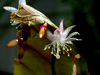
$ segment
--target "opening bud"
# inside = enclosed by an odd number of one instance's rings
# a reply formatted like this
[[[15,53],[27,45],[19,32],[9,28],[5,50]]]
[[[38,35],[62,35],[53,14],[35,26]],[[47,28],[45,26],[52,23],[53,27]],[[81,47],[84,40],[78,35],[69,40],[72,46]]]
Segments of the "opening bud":
[[[47,23],[46,23],[40,27],[39,36],[40,39],[43,38],[44,35],[46,31],[47,27]]]

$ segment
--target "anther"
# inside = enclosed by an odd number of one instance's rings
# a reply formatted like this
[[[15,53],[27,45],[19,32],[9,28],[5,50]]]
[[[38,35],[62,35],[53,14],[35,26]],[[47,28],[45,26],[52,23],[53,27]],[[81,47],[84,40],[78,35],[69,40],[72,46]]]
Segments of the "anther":
[[[48,46],[48,49],[50,49],[50,46]]]
[[[61,51],[61,49],[58,50]]]
[[[69,49],[66,50],[69,51]]]
[[[53,52],[50,53],[53,54]]]
[[[58,45],[59,47],[59,42]]]
[[[65,50],[64,46],[62,49]]]
[[[69,52],[68,54],[68,58],[70,56]]]
[[[70,48],[70,51],[72,51],[72,48]]]
[[[57,54],[54,54],[55,57]]]
[[[46,50],[48,48],[46,47],[43,49]]]
[[[65,54],[65,52],[62,53]]]
[[[12,23],[11,20],[10,23]]]
[[[52,45],[55,46],[55,44]]]

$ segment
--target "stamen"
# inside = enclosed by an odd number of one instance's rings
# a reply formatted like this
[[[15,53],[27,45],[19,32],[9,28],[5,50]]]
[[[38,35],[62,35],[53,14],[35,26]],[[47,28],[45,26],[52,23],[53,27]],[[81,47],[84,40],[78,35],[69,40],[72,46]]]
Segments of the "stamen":
[[[62,47],[67,47],[65,45]]]
[[[59,46],[59,42],[57,45]]]
[[[16,21],[13,21],[13,23],[16,23]]]
[[[61,49],[58,50],[61,51]]]
[[[72,48],[70,48],[70,51],[72,51]]]
[[[69,46],[70,45],[64,44],[69,47],[70,51],[73,49]]]
[[[57,54],[54,54],[55,57]]]
[[[50,46],[48,46],[48,49],[50,49]]]
[[[69,51],[69,49],[66,50]]]
[[[70,56],[69,52],[68,54],[68,58]]]
[[[55,47],[55,44],[52,45]]]
[[[53,54],[53,52],[50,53]]]
[[[63,54],[65,54],[65,52],[63,50]]]
[[[56,51],[55,48],[54,51]]]
[[[11,20],[10,23],[12,23]]]
[[[65,50],[65,47],[61,48],[64,50]]]
[[[46,50],[48,48],[46,47],[43,49]]]

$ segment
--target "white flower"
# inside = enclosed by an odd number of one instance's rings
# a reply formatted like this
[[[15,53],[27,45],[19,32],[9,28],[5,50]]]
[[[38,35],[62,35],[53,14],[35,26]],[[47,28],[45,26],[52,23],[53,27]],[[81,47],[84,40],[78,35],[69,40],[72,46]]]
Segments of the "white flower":
[[[35,25],[40,25],[38,24],[42,25],[43,23],[43,26],[46,22],[48,26],[49,24],[51,27],[58,28],[55,24],[51,22],[49,18],[47,17],[42,13],[34,8],[33,8],[30,6],[26,4],[26,0],[19,0],[19,2],[18,9],[15,9],[17,8],[7,6],[3,7],[5,10],[12,12],[11,15],[11,21],[12,25],[17,25],[15,24],[21,23],[28,24],[28,26]]]
[[[10,23],[13,23],[10,25],[15,25],[21,23],[19,22],[15,19],[13,18],[15,17],[17,12],[18,12],[19,9],[13,8],[15,7],[6,6],[2,8],[4,8],[4,9],[10,12],[11,12],[11,19]],[[26,5],[26,0],[19,0],[19,5],[23,5],[22,4]]]
[[[65,54],[65,52],[69,54],[67,55],[70,56],[69,52],[67,52],[72,50],[72,49],[69,45],[69,44],[73,44],[72,41],[77,40],[78,41],[82,39],[73,38],[73,36],[78,35],[76,34],[80,34],[78,32],[74,32],[69,35],[69,33],[71,30],[71,29],[75,27],[75,25],[71,26],[64,30],[63,29],[63,20],[61,20],[59,28],[55,30],[53,34],[48,30],[47,31],[47,38],[53,42],[45,46],[44,50],[52,48],[52,50],[51,55],[52,53],[55,57],[56,56],[57,59],[60,59],[60,55],[59,55],[63,50],[63,54]]]

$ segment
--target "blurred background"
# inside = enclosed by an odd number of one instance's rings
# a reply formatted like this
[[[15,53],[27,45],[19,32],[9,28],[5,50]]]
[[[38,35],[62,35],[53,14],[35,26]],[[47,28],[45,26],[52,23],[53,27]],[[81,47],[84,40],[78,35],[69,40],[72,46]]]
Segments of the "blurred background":
[[[99,48],[100,42],[100,37],[99,18],[98,20],[99,16],[99,2],[96,0],[26,0],[28,5],[29,5],[44,13],[46,16],[50,18],[52,22],[59,26],[61,19],[64,19],[64,28],[65,28],[71,25],[76,25],[76,27],[71,31],[77,31],[82,35],[76,37],[83,40],[80,42],[75,41],[74,43],[77,49],[77,51],[86,61],[87,62],[89,71],[91,75],[97,75],[99,74],[100,60],[99,62],[100,52],[100,46]],[[14,67],[13,65],[14,63],[13,59],[17,57],[17,52],[18,46],[13,48],[7,48],[6,45],[8,42],[12,40],[17,38],[16,35],[16,31],[15,26],[11,26],[10,21],[10,12],[4,10],[3,7],[4,6],[12,6],[17,8],[18,4],[18,0],[0,0],[0,75],[3,74],[9,75],[13,75],[13,71]]]

